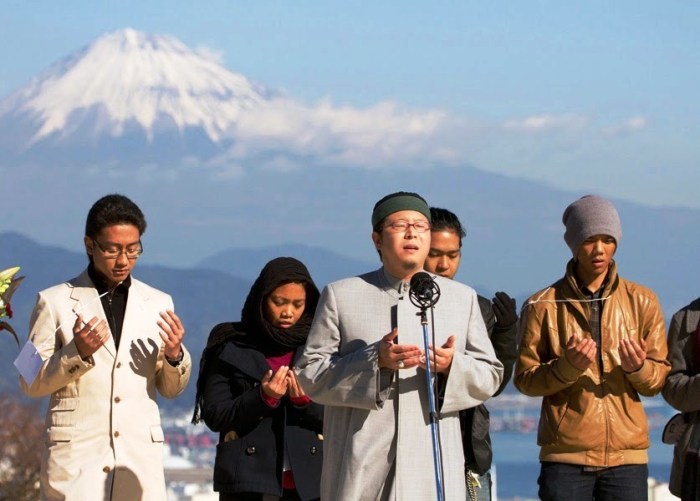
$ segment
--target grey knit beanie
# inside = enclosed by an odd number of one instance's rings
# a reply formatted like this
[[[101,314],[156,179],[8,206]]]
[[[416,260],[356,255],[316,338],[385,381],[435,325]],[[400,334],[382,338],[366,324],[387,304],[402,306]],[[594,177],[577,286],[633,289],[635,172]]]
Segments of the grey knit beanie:
[[[562,219],[566,228],[564,238],[575,258],[580,247],[585,240],[595,235],[608,235],[613,237],[618,245],[622,235],[621,223],[617,210],[611,202],[596,195],[587,195],[577,200],[568,206],[564,212]]]

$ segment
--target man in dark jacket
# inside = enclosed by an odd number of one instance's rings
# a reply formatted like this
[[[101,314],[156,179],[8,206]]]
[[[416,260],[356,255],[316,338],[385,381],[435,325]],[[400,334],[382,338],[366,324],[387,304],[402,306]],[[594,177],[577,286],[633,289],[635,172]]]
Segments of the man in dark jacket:
[[[467,481],[467,489],[471,500],[491,500],[491,479],[490,470],[492,459],[492,450],[489,432],[489,412],[483,404],[460,412],[460,420],[465,459],[465,473]],[[504,367],[504,375],[503,380],[495,395],[499,394],[505,387],[510,379],[517,354],[516,344],[517,316],[515,301],[503,292],[497,292],[492,302],[482,296],[478,296],[478,301],[495,354]],[[458,271],[461,257],[462,239],[466,234],[457,216],[448,210],[439,208],[431,208],[431,241],[430,250],[424,266],[426,270],[452,280]]]

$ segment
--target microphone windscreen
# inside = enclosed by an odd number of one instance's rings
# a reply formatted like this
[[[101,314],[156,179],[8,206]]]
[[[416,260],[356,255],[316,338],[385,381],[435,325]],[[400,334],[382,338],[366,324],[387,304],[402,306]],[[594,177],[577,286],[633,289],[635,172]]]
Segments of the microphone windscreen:
[[[433,278],[426,272],[419,272],[414,274],[410,282],[410,289],[413,294],[419,298],[424,299],[430,299],[432,295],[433,283]]]

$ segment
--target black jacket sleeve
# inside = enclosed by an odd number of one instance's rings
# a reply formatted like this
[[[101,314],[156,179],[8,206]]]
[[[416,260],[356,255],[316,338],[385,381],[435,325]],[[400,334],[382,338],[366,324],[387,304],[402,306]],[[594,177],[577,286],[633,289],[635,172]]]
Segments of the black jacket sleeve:
[[[263,398],[258,381],[239,371],[229,363],[216,356],[208,363],[205,378],[202,418],[211,430],[224,433],[234,430],[240,437],[247,434],[258,425],[261,419],[271,416],[276,409],[269,406]]]

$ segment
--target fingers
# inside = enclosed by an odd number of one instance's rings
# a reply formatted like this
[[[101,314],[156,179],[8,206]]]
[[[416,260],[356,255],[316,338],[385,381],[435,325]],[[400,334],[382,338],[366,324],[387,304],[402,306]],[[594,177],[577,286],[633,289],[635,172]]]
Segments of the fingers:
[[[453,348],[456,340],[456,336],[452,335],[447,340],[442,346],[443,349],[446,349]]]
[[[565,351],[565,356],[569,363],[581,371],[585,370],[594,363],[597,351],[597,345],[592,339],[588,338],[581,339],[576,333],[567,340]]]
[[[646,358],[646,342],[643,338],[638,341],[634,339],[621,339],[619,347],[621,368],[626,372],[635,372],[641,368]]]
[[[73,331],[73,335],[77,335],[80,330],[81,330],[84,323],[83,318],[81,314],[77,314],[76,321],[74,322]]]
[[[175,359],[180,356],[182,340],[185,334],[185,330],[178,316],[171,310],[159,313],[161,318],[157,323],[161,330],[160,334],[165,346],[165,356],[170,359]]]
[[[591,339],[583,339],[579,344],[580,350],[580,354],[587,358],[594,359],[595,352],[597,351],[597,346],[595,342]]]
[[[454,356],[454,345],[456,340],[456,336],[452,335],[447,340],[440,348],[434,349],[432,345],[429,347],[428,360],[423,359],[421,365],[422,368],[427,368],[427,363],[430,363],[431,370],[438,372],[448,373]]]
[[[398,329],[394,328],[391,332],[384,336],[379,343],[378,356],[378,364],[380,368],[386,368],[396,370],[407,367],[411,357],[415,356],[414,352],[417,347],[402,345],[395,343],[398,335]]]
[[[273,398],[280,399],[288,392],[288,380],[287,376],[290,368],[286,366],[282,366],[275,372],[269,370],[263,377],[261,381],[262,390],[268,395]]]
[[[566,342],[566,346],[564,354],[569,363],[578,369],[584,371],[594,363],[596,354],[598,348],[596,344],[592,339],[588,338],[581,339],[579,334],[574,333]]]
[[[515,310],[515,306],[516,304],[514,299],[510,297],[507,293],[503,292],[496,292],[494,297],[492,301],[494,305],[500,312],[504,313],[510,310]]]
[[[503,325],[511,325],[517,321],[516,301],[504,292],[499,291],[495,293],[495,296],[492,300],[496,316],[497,322]]]
[[[394,369],[402,369],[414,367],[420,364],[424,354],[423,351],[419,347],[411,345],[394,345],[392,348],[390,357],[394,364]]]
[[[78,314],[73,327],[74,341],[80,355],[84,358],[89,356],[96,352],[99,348],[105,344],[109,338],[109,330],[106,321],[103,319],[99,321],[97,317],[93,317],[89,322],[85,323],[82,315]]]
[[[172,310],[168,310],[160,313],[161,318],[168,324],[173,331],[178,333],[184,336],[184,327],[179,318]]]
[[[291,397],[301,397],[306,395],[303,390],[299,384],[294,371],[291,367],[287,375],[289,393]]]
[[[283,383],[286,387],[286,382],[287,376],[289,372],[289,366],[281,366],[274,374],[272,378],[272,383]]]
[[[394,341],[398,335],[398,329],[394,327],[391,332],[386,335],[382,338],[382,341],[386,343],[394,343]]]

